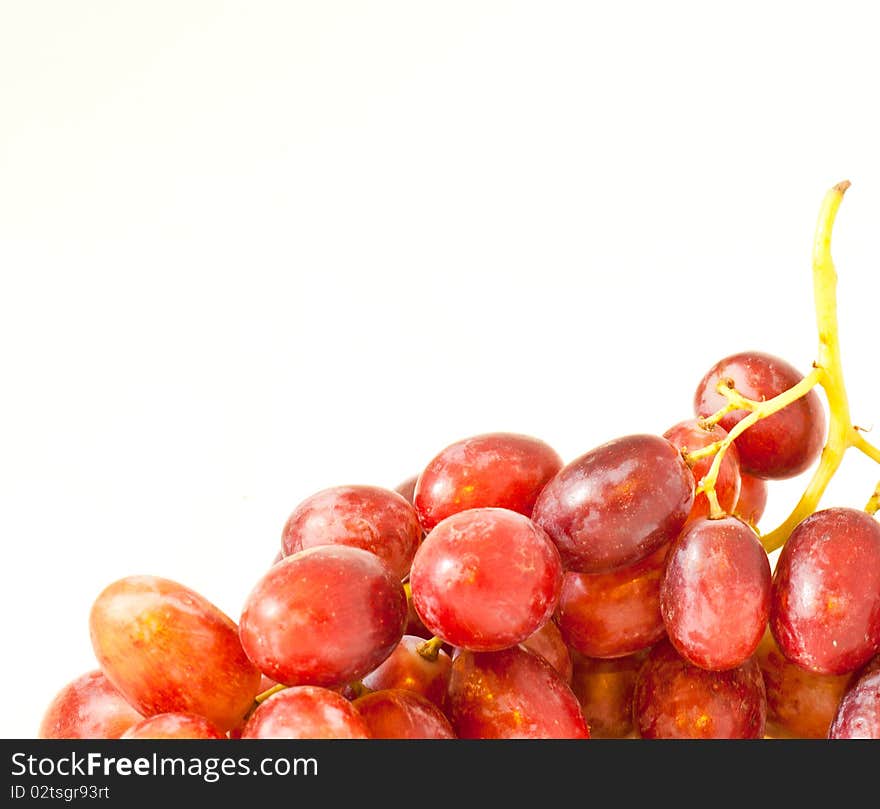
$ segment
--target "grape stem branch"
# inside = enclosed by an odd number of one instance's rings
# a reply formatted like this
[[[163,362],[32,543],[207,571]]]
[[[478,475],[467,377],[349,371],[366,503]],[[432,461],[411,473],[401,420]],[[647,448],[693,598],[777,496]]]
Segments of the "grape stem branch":
[[[839,467],[847,450],[852,446],[880,464],[880,450],[868,441],[851,420],[849,403],[844,381],[841,359],[837,311],[837,275],[831,256],[831,235],[839,206],[850,183],[845,180],[828,191],[821,205],[815,236],[812,260],[814,295],[819,342],[818,357],[811,372],[796,385],[774,398],[761,402],[748,399],[735,390],[730,380],[721,380],[717,389],[728,400],[724,407],[701,422],[708,427],[717,423],[728,413],[737,410],[750,411],[734,427],[725,439],[696,452],[686,454],[689,461],[714,454],[712,466],[699,483],[698,491],[705,492],[710,504],[710,516],[714,518],[725,516],[714,490],[724,455],[735,439],[756,422],[780,410],[806,394],[817,385],[822,387],[826,395],[830,412],[828,432],[819,463],[802,496],[789,515],[778,527],[762,536],[762,542],[768,553],[778,549],[785,543],[794,528],[815,510],[830,481]],[[880,489],[879,485],[867,506],[869,513],[877,512]]]

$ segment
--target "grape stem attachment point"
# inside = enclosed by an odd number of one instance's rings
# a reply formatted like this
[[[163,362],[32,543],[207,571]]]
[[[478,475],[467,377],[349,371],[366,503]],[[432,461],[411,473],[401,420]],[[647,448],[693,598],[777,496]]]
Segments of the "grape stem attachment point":
[[[444,642],[440,637],[436,636],[419,645],[416,650],[419,655],[430,662],[434,662],[438,659],[439,653]]]
[[[753,424],[787,406],[817,385],[822,387],[826,395],[830,413],[826,442],[818,465],[802,496],[789,515],[778,527],[763,535],[761,540],[768,554],[782,547],[795,527],[815,510],[830,481],[840,465],[847,449],[854,447],[880,464],[880,450],[868,441],[852,422],[841,362],[837,310],[837,275],[831,256],[831,237],[835,218],[844,194],[850,186],[849,181],[843,181],[828,191],[821,205],[815,234],[812,262],[815,307],[819,341],[818,356],[811,372],[792,388],[769,400],[758,402],[746,398],[734,389],[729,380],[720,380],[717,389],[728,401],[722,409],[700,421],[707,427],[718,423],[726,414],[736,410],[751,411],[735,425],[724,440],[686,456],[690,461],[716,453],[711,467],[699,483],[697,492],[705,492],[710,504],[710,518],[725,516],[714,490],[723,457],[732,442]],[[880,508],[880,487],[879,483],[865,510],[873,514]]]

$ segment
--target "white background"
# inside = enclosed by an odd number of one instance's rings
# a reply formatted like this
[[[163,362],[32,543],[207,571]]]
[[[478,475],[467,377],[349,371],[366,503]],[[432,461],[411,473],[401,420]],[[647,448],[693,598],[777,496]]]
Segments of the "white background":
[[[856,422],[880,425],[877,307],[880,294],[880,126],[876,93],[880,62],[871,3],[537,2],[0,2],[0,498],[3,737],[33,736],[48,701],[64,683],[95,665],[86,628],[91,602],[111,580],[133,573],[163,574],[196,588],[237,619],[243,600],[276,552],[284,519],[302,498],[327,485],[358,482],[395,486],[451,441],[484,431],[511,430],[541,436],[569,460],[607,439],[633,432],[660,432],[689,413],[694,386],[711,363],[732,351],[759,347],[807,369],[816,354],[809,258],[816,214],[825,189],[846,177],[853,182],[835,231],[844,356]],[[823,502],[862,507],[880,474],[853,454]],[[767,526],[786,514],[805,481],[773,486]]]

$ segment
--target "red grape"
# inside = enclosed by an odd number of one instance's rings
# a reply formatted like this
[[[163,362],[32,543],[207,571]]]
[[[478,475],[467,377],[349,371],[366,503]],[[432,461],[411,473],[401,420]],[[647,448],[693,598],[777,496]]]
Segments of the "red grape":
[[[276,693],[263,702],[254,712],[243,729],[241,739],[363,739],[370,738],[367,726],[363,718],[348,700],[336,692],[316,686],[297,686]]]
[[[553,449],[539,439],[514,433],[489,433],[461,440],[445,448],[429,462],[418,478],[413,501],[423,527],[426,532],[451,515],[469,509],[489,507],[505,508],[529,516],[539,492],[550,478],[562,467],[562,460]]]
[[[660,607],[660,586],[666,558],[670,545],[666,543],[645,559],[630,566],[610,573],[588,574],[569,572],[565,574],[556,615],[556,620],[565,643],[587,657],[610,658],[628,655],[652,645],[665,636],[665,629]]]
[[[474,652],[463,650],[454,658],[449,688],[448,714],[458,737],[477,739],[569,738],[589,738],[589,732],[574,694],[552,666],[539,656],[520,646],[494,652]]]
[[[668,555],[660,593],[661,612],[669,639],[680,655],[696,666],[717,671],[739,666],[754,653],[766,628],[770,609],[771,569],[767,555],[753,530],[735,517],[726,517],[721,519],[700,518],[688,524],[672,545]]]
[[[122,735],[122,739],[223,739],[227,736],[204,717],[186,713],[164,713],[147,718],[132,726]]]
[[[560,630],[554,621],[549,620],[539,629],[520,644],[526,648],[542,657],[553,666],[565,682],[570,683],[572,676],[572,662],[570,652],[563,639]]]
[[[406,596],[399,579],[378,556],[361,549],[342,545],[325,545],[302,551],[286,558],[271,568],[255,586],[246,600],[240,623],[241,640],[246,652],[263,673],[277,682],[289,685],[338,686],[358,679],[375,668],[390,655],[402,637],[406,618]]]
[[[561,563],[555,547],[543,530],[520,513],[500,508],[479,508],[460,512],[446,518],[431,531],[420,546],[413,563],[410,578],[414,606],[426,628],[452,645],[477,651],[491,651],[510,647],[526,639],[550,618],[558,600],[562,579]]]
[[[825,412],[817,393],[812,389],[807,394],[776,413],[757,422],[735,440],[742,470],[758,477],[770,479],[790,478],[806,470],[819,457],[825,437]],[[697,416],[706,417],[721,409],[728,401],[715,389],[720,380],[729,379],[740,394],[755,401],[768,400],[788,390],[802,380],[802,374],[785,360],[765,353],[750,351],[728,356],[713,365],[698,385],[694,399],[694,409]],[[749,413],[743,410],[735,410],[723,417],[719,423],[728,432]]]
[[[664,433],[664,437],[680,450],[686,449],[692,452],[706,447],[727,437],[727,432],[718,425],[708,428],[701,427],[697,419],[690,419],[678,423]],[[731,445],[723,456],[715,486],[715,491],[722,509],[728,514],[732,512],[740,496],[741,479],[738,455],[735,445]],[[710,505],[706,494],[702,492],[696,496],[688,519],[710,515]],[[714,456],[709,456],[698,460],[689,466],[697,485],[708,472],[714,460]]]
[[[455,735],[449,721],[436,705],[422,696],[412,691],[395,689],[377,691],[363,696],[355,700],[352,705],[359,712],[367,726],[370,737],[376,739],[454,739]]]
[[[637,674],[647,654],[643,651],[632,655],[611,659],[600,659],[585,657],[575,652],[571,687],[580,704],[592,738],[634,738],[633,711],[633,696]]]
[[[842,698],[828,732],[828,739],[880,739],[880,655],[859,673]]]
[[[825,674],[841,674],[854,671],[868,661],[880,647],[880,524],[864,511],[837,507],[816,512],[804,520],[795,528],[779,555],[773,581],[770,626],[777,644],[786,658],[808,670]]]
[[[442,709],[445,703],[452,662],[450,656],[440,648],[436,660],[429,660],[418,653],[418,649],[425,641],[423,637],[405,635],[389,657],[374,670],[362,678],[362,684],[373,691],[392,689],[405,689],[415,692],[428,699]]]
[[[634,695],[634,714],[636,729],[641,738],[670,739],[761,739],[765,735],[767,703],[761,671],[755,659],[751,658],[739,667],[723,671],[710,671],[692,665],[678,655],[670,643],[665,640],[652,648],[637,677]]]
[[[90,613],[90,632],[94,651],[105,675],[144,717],[167,712],[187,712],[203,716],[225,731],[236,726],[252,704],[260,681],[260,673],[242,649],[236,624],[203,596],[176,582],[152,576],[131,576],[110,584],[97,598]]]
[[[39,728],[38,737],[42,739],[110,739],[119,738],[125,730],[143,718],[127,701],[99,669],[79,676],[59,691],[46,710]]]
[[[646,557],[677,535],[687,519],[694,500],[694,478],[677,449],[663,437],[650,435],[634,435],[613,440],[581,456],[562,469],[543,489],[535,505],[532,519],[545,529],[558,546],[566,568],[583,573],[603,573],[633,564]]]
[[[414,500],[415,487],[418,480],[418,475],[413,475],[403,481],[395,487],[394,491],[403,496],[411,505]]]
[[[411,562],[423,534],[414,508],[398,493],[384,488],[360,485],[356,486],[338,486],[317,492],[298,505],[286,522],[282,536],[282,546],[285,557],[303,550],[324,545],[335,544],[361,548],[378,555],[401,580],[408,575]]]
[[[766,690],[768,706],[767,733],[772,737],[821,739],[826,737],[831,722],[852,675],[826,675],[810,672],[788,661],[778,649],[771,632],[767,630],[756,652],[755,657],[761,668]]]
[[[733,514],[753,526],[757,526],[766,508],[768,493],[767,482],[760,478],[742,473],[739,498],[733,510]]]

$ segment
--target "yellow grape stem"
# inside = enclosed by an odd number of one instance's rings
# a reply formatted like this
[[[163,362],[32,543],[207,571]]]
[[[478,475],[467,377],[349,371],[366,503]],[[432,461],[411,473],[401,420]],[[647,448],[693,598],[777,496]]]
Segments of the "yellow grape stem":
[[[864,438],[852,424],[841,362],[837,310],[837,275],[831,256],[831,238],[835,218],[844,194],[851,184],[845,180],[828,191],[820,208],[813,250],[813,271],[814,295],[819,341],[818,359],[813,373],[818,373],[818,382],[825,391],[830,412],[828,434],[819,463],[802,496],[788,517],[776,528],[761,538],[768,553],[778,549],[785,543],[794,528],[815,510],[828,484],[839,467],[847,448],[855,447],[880,464],[880,452]]]
[[[879,481],[874,491],[865,508],[865,511],[872,516],[876,514],[880,508],[880,483]]]
[[[276,684],[276,685],[259,694],[255,697],[255,701],[258,705],[260,704],[275,694],[287,688],[287,686],[280,684]]]
[[[444,641],[439,637],[436,636],[419,645],[416,650],[419,655],[430,662],[436,661]]]

